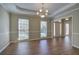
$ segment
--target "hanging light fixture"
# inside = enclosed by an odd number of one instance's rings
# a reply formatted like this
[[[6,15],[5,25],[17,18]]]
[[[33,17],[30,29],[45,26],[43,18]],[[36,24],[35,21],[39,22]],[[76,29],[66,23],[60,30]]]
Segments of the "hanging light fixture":
[[[47,17],[48,13],[48,10],[44,8],[44,3],[42,3],[42,8],[36,11],[38,12],[36,14],[42,18],[43,18]]]

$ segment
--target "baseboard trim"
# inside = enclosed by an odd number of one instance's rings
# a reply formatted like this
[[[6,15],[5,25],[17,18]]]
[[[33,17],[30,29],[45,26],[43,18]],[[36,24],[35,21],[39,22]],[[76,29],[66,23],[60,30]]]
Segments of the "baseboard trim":
[[[10,43],[16,43],[20,41],[16,40],[14,41],[10,41]]]
[[[66,36],[53,36],[53,38],[64,38]]]
[[[79,49],[79,47],[75,45],[71,45],[74,47]]]
[[[10,41],[10,43],[14,43],[23,42],[28,41],[39,40],[44,40],[40,38],[34,38],[36,39],[31,39],[25,40],[19,41],[21,40]],[[52,37],[46,37],[48,38],[44,38],[44,39],[48,39]]]
[[[44,39],[38,38],[34,39],[30,39],[30,41],[35,40],[42,40],[51,38],[52,37],[48,37],[46,38],[42,38]]]
[[[0,53],[6,49],[7,47],[7,45],[8,47],[10,43],[8,42],[0,51]]]

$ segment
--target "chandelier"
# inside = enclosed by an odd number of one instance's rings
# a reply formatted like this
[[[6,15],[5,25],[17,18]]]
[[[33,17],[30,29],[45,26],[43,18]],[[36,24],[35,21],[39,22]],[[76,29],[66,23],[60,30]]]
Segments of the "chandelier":
[[[44,3],[42,3],[42,8],[36,11],[38,12],[36,14],[42,18],[43,18],[47,17],[48,13],[48,10],[44,8]]]

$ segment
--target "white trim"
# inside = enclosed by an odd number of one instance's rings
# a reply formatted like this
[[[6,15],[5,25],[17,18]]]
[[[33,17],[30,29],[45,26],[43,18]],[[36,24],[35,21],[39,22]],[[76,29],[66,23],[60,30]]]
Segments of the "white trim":
[[[40,38],[37,38],[33,39],[29,39],[26,41],[38,40],[43,40]],[[14,43],[21,42],[20,40],[16,40],[14,41],[10,41],[10,43]],[[50,38],[52,37],[46,37],[46,39]],[[25,41],[25,40],[24,39],[24,41]]]
[[[74,34],[79,35],[79,33],[71,33]]]
[[[79,46],[73,45],[72,46],[79,49]]]
[[[6,47],[7,49],[7,46],[11,43],[8,42],[0,51],[0,54]]]
[[[29,39],[32,40],[42,40],[42,38],[37,38],[35,39]],[[46,39],[47,39],[52,37],[46,37]]]
[[[40,38],[36,38],[34,39],[28,39],[31,40],[40,40]]]
[[[12,40],[14,41],[10,41],[10,43],[16,43],[20,41],[18,40]]]
[[[72,47],[73,45],[73,15],[71,21],[72,19],[72,24],[71,22],[72,26],[72,30],[71,39]]]
[[[66,10],[70,8],[76,4],[75,2],[74,4],[70,4],[65,6],[61,8],[57,11],[51,15],[50,14],[50,18],[52,16],[54,16],[59,13],[63,11],[64,10]]]
[[[66,12],[60,14],[60,16],[59,14],[54,16],[56,16],[54,19],[58,18],[59,17],[59,18],[63,16],[61,15],[66,15],[73,12],[77,10],[79,10],[79,8],[76,8],[68,11],[64,11]]]
[[[8,32],[4,33],[0,33],[0,35],[5,35],[10,33]]]

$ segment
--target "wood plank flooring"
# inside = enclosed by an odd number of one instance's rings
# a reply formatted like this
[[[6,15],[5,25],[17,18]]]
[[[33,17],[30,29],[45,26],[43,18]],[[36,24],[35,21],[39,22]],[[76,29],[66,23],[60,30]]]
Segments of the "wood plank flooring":
[[[42,40],[38,40],[26,42],[22,42],[10,44],[1,54],[0,52],[0,55],[78,55],[79,53],[79,49],[75,48],[71,46],[71,39],[68,38],[70,37],[66,37],[64,38],[58,38],[50,39]]]

